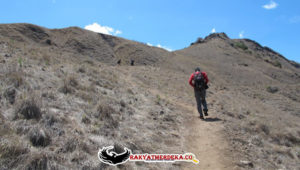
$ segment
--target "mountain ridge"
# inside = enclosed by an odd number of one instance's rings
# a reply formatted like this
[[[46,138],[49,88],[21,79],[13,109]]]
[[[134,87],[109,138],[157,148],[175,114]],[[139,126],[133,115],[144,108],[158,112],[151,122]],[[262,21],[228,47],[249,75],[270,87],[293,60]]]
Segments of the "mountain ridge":
[[[295,67],[299,68],[300,66],[298,62],[291,60],[288,59],[279,53],[270,48],[269,47],[260,45],[259,43],[253,40],[247,38],[243,39],[233,39],[229,38],[227,34],[223,32],[219,32],[221,33],[212,33],[208,35],[203,39],[201,37],[197,39],[197,41],[191,43],[191,45],[194,44],[207,42],[207,41],[218,38],[224,40],[240,40],[250,42],[254,44],[256,48],[256,50],[260,50],[264,49],[277,55],[288,61],[289,61],[294,64]],[[43,30],[44,29],[50,31],[55,31],[53,32],[60,31],[76,30],[79,32],[85,31],[89,31],[76,26],[72,26],[64,28],[56,28],[50,29],[32,24],[26,23],[15,23],[13,24],[1,24],[1,26],[16,26],[16,28],[21,27],[25,27],[25,28],[37,33],[44,34],[44,36],[47,36]],[[102,36],[103,40],[106,37],[111,37],[118,38],[124,40],[126,40],[124,38],[106,34],[98,33],[98,34]],[[136,41],[132,40],[128,40],[134,42],[143,43],[141,42]],[[44,38],[42,37],[36,37],[42,39]],[[174,51],[179,51],[183,49],[178,49],[180,50],[176,50]],[[22,33],[22,30],[16,30],[19,31]],[[155,48],[160,48],[158,47],[152,47]]]

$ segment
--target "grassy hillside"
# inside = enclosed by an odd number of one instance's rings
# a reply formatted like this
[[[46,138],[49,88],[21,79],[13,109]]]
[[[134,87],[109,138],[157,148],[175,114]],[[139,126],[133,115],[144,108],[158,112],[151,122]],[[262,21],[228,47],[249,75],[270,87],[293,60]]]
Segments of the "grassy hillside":
[[[231,39],[224,34],[212,34],[203,39],[199,39],[189,47],[175,52],[171,52],[141,43],[107,35],[95,33],[75,27],[60,29],[49,29],[29,24],[9,24],[0,26],[0,135],[0,161],[1,169],[165,169],[246,169],[250,168],[263,169],[295,169],[300,158],[299,146],[300,142],[299,118],[300,108],[300,73],[299,64],[288,60],[272,50],[248,39]],[[96,155],[100,147],[114,145],[118,153],[124,147],[128,147],[135,153],[178,153],[193,152],[200,160],[200,165],[196,166],[186,163],[153,163],[131,162],[113,167],[100,163]],[[205,121],[198,119],[193,91],[186,81],[197,65],[207,72],[210,80],[210,87],[207,93],[210,117]],[[129,64],[134,59],[134,66]]]

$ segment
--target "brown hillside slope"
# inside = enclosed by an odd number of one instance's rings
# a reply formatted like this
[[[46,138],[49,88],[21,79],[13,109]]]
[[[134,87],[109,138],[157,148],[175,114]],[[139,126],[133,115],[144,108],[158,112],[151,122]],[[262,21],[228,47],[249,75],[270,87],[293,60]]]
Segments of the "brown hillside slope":
[[[0,53],[1,93],[0,161],[1,169],[165,169],[221,169],[258,168],[269,169],[280,168],[295,169],[299,160],[299,100],[299,71],[297,63],[292,63],[276,53],[250,40],[231,40],[224,34],[213,34],[189,47],[179,51],[171,52],[136,42],[112,36],[94,33],[74,27],[63,29],[48,29],[29,24],[0,24]],[[198,165],[187,163],[151,163],[131,162],[115,167],[108,166],[99,162],[97,155],[98,149],[108,145],[115,145],[118,150],[125,145],[135,153],[178,153],[193,152],[200,161]],[[192,90],[187,83],[190,74],[197,65],[207,72],[211,81],[208,97],[210,117],[205,121],[199,121]],[[135,66],[130,66],[130,60],[135,60]],[[239,161],[251,161],[247,164]],[[121,65],[116,64],[121,58]]]
[[[217,105],[214,104],[213,108],[217,110],[218,115],[226,120],[226,124],[227,137],[231,141],[233,148],[242,152],[236,155],[236,161],[243,158],[254,162],[255,167],[262,167],[265,169],[281,168],[294,169],[298,168],[299,156],[299,133],[300,129],[299,125],[300,101],[300,70],[298,65],[286,59],[282,56],[266,47],[262,47],[253,41],[247,39],[233,40],[222,34],[213,34],[182,50],[175,52],[181,62],[189,62],[189,66],[195,66],[199,64],[201,68],[207,72],[211,78],[213,89],[209,90],[218,94],[216,101]],[[198,64],[192,65],[191,60]]]

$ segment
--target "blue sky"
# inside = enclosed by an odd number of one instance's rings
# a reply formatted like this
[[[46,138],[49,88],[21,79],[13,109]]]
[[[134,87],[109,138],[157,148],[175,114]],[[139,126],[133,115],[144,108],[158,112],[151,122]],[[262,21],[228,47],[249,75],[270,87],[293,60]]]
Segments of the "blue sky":
[[[299,51],[300,43],[300,0],[214,0],[210,1],[206,0],[141,0],[76,0],[12,0],[6,1],[2,0],[0,8],[0,23],[31,23],[50,28],[60,28],[72,26],[77,26],[94,30],[150,44],[154,46],[159,46],[171,50],[181,49],[188,46],[199,37],[205,37],[214,31],[219,32],[224,32],[231,38],[248,38],[256,41],[262,45],[267,46],[282,54],[289,59],[300,62],[300,55]]]

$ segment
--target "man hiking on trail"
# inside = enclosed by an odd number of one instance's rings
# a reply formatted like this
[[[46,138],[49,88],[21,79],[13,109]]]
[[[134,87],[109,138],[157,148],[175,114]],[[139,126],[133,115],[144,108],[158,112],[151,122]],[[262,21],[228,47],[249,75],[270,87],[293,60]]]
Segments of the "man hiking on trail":
[[[197,66],[194,73],[192,73],[189,79],[189,83],[194,89],[195,96],[197,104],[197,108],[200,115],[200,119],[204,119],[202,111],[202,104],[203,106],[203,111],[205,116],[208,116],[208,112],[206,100],[206,90],[208,87],[207,83],[209,82],[207,75],[205,72],[201,72],[200,68],[198,67]]]

